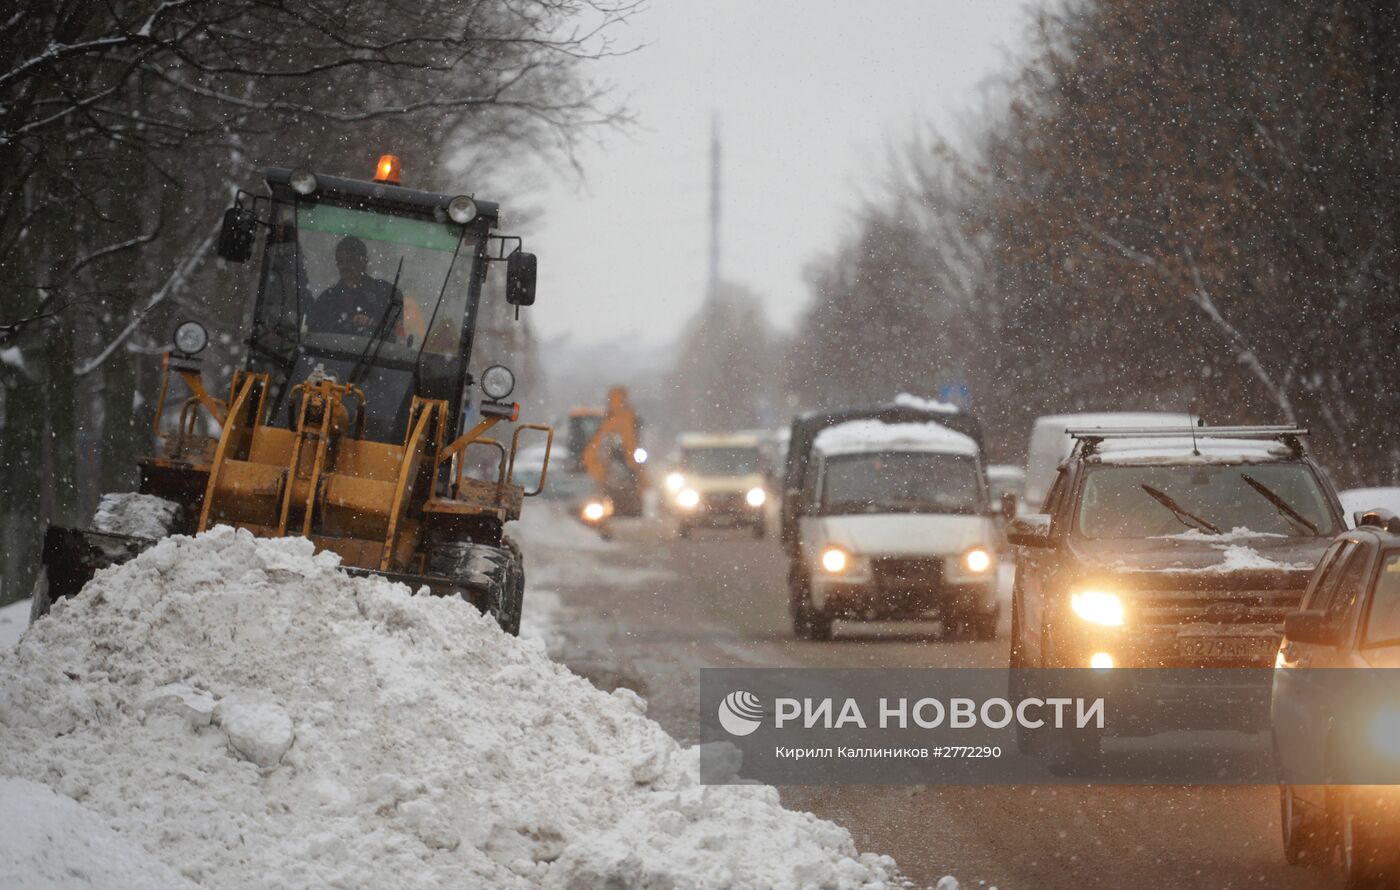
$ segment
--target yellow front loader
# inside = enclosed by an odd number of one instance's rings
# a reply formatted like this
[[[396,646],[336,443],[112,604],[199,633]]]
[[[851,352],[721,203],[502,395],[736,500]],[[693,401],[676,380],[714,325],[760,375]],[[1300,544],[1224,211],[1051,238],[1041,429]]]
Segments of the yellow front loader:
[[[225,260],[247,263],[261,234],[261,262],[244,367],[234,371],[226,396],[218,399],[205,386],[200,358],[209,337],[199,322],[186,322],[176,331],[157,407],[158,452],[140,460],[141,493],[175,505],[166,533],[197,533],[222,523],[268,537],[301,536],[338,555],[351,571],[380,574],[441,595],[461,595],[494,616],[509,633],[519,632],[524,584],[523,556],[504,528],[521,513],[523,499],[543,489],[554,431],[546,426],[518,423],[507,441],[491,435],[500,423],[518,421],[519,405],[509,402],[515,376],[501,364],[489,367],[478,382],[467,372],[483,282],[491,262],[507,263],[507,301],[517,306],[534,304],[535,259],[518,248],[505,256],[506,238],[492,233],[498,210],[486,202],[401,187],[395,161],[380,164],[381,177],[370,183],[275,167],[266,171],[268,195],[244,195],[226,215],[218,249]],[[155,543],[153,539],[110,531],[50,527],[44,541],[44,570],[35,589],[34,616],[46,614],[53,599],[77,593],[97,569],[128,558]],[[545,465],[535,492],[514,484],[515,455],[526,432],[546,437]],[[469,411],[472,384],[481,388],[475,409]]]

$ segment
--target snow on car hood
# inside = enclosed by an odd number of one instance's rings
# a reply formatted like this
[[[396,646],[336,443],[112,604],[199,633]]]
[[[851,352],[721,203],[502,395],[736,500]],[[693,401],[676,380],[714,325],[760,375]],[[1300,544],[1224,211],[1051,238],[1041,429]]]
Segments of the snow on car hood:
[[[1202,535],[1182,535],[1144,539],[1072,539],[1070,548],[1084,569],[1139,574],[1144,582],[1157,586],[1187,579],[1215,586],[1222,581],[1249,586],[1303,586],[1332,539],[1325,537],[1290,537],[1229,533],[1220,536]]]
[[[979,515],[913,514],[887,514],[830,516],[817,519],[817,546],[833,544],[844,547],[859,555],[950,555],[960,553],[975,545],[989,546],[994,543],[994,530],[989,519]]]

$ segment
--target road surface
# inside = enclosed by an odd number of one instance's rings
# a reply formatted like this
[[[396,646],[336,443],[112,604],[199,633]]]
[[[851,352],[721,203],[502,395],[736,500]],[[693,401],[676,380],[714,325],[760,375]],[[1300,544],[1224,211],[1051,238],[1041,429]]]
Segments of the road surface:
[[[697,739],[696,670],[706,667],[802,666],[811,667],[1003,667],[1006,663],[1005,627],[997,642],[943,642],[935,625],[840,625],[832,642],[804,642],[793,639],[786,610],[785,557],[774,539],[754,540],[745,532],[701,531],[688,540],[677,539],[662,520],[635,520],[615,526],[613,540],[606,543],[551,504],[535,503],[521,531],[528,562],[527,633],[545,636],[552,655],[604,688],[628,686],[649,699],[649,713],[682,742]],[[964,887],[1033,888],[1278,888],[1339,886],[1328,871],[1294,869],[1284,863],[1279,839],[1277,793],[1272,787],[981,786],[791,786],[780,789],[785,803],[839,822],[850,830],[861,850],[889,854],[921,886],[953,873]]]

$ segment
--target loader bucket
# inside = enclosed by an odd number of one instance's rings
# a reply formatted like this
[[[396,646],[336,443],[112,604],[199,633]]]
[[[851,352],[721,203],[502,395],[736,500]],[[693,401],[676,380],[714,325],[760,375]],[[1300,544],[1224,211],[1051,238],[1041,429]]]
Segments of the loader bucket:
[[[60,598],[78,594],[99,569],[123,563],[156,544],[155,540],[131,536],[55,526],[50,526],[45,533],[42,555],[43,568],[35,586],[30,621],[47,614],[52,603]]]

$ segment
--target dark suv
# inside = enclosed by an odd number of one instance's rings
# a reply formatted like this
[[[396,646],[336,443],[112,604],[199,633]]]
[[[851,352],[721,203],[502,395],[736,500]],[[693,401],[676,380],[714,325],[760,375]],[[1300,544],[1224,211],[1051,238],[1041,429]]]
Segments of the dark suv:
[[[1187,427],[1068,430],[1076,443],[1063,463],[1039,513],[1013,519],[1007,536],[1018,552],[1012,615],[1011,668],[1240,668],[1273,666],[1285,614],[1297,608],[1312,571],[1333,536],[1345,528],[1336,492],[1302,446],[1305,430],[1281,427]],[[1267,722],[1267,687],[1253,715]],[[1036,671],[1014,671],[1020,682],[1034,682]]]
[[[1286,857],[1293,864],[1321,863],[1331,859],[1335,847],[1349,887],[1392,886],[1400,875],[1400,853],[1393,842],[1400,822],[1400,737],[1400,559],[1400,519],[1381,509],[1358,514],[1357,528],[1338,536],[1319,564],[1300,611],[1287,615],[1284,638],[1273,673],[1272,734],[1280,775],[1281,824]]]

